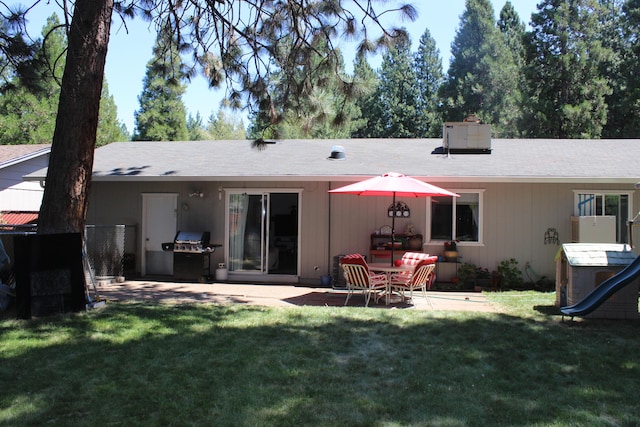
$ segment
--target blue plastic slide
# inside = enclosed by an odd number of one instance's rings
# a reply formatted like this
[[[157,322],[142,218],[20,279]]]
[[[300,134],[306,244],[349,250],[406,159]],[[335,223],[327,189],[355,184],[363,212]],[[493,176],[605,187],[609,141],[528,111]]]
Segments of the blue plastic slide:
[[[634,261],[617,274],[602,282],[599,286],[594,289],[580,301],[574,305],[562,307],[560,311],[564,314],[572,317],[577,316],[584,316],[590,313],[596,309],[612,295],[622,288],[630,283],[635,279],[640,276],[640,255]]]

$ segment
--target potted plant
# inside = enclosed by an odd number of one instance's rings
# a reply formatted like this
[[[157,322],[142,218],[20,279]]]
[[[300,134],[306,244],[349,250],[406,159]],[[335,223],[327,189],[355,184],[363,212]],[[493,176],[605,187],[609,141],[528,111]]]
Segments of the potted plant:
[[[458,255],[457,248],[457,241],[453,240],[444,243],[444,257],[447,261],[452,262],[456,262],[457,260]]]

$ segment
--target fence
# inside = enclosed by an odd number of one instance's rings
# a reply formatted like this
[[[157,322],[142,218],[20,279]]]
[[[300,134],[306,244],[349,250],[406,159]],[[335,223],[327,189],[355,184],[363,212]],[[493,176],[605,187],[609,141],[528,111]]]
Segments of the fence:
[[[97,279],[119,278],[124,276],[125,227],[125,225],[87,225],[85,228],[85,245],[87,258]]]

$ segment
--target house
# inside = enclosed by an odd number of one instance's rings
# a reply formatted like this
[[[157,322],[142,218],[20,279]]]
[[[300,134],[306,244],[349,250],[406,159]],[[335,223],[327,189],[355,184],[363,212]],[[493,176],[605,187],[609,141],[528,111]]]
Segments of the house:
[[[163,243],[172,242],[178,231],[209,232],[210,242],[221,245],[203,262],[212,269],[223,263],[230,281],[319,284],[321,276],[334,273],[338,255],[356,252],[370,255],[372,236],[388,230],[390,198],[328,194],[328,190],[393,170],[415,177],[459,194],[458,198],[400,199],[408,213],[395,220],[397,234],[411,228],[423,237],[422,250],[431,254],[442,255],[444,241],[458,240],[459,261],[438,263],[438,280],[447,280],[454,276],[461,261],[493,270],[501,260],[516,258],[522,271],[527,266],[538,275],[555,278],[555,257],[561,245],[579,239],[579,230],[572,229],[572,217],[589,217],[594,228],[603,216],[614,217],[614,230],[604,237],[612,243],[629,241],[627,222],[640,211],[637,185],[640,181],[640,140],[491,140],[489,148],[462,149],[444,139],[368,139],[272,141],[256,149],[250,141],[117,142],[96,149],[87,224],[122,224],[126,226],[125,250],[137,275],[173,275],[173,253],[163,249]],[[43,171],[25,177],[29,180],[43,180]]]
[[[0,145],[0,224],[19,225],[36,222],[41,203],[44,189],[39,182],[24,181],[22,177],[29,174],[47,167],[51,148],[51,144],[31,144],[27,145]]]

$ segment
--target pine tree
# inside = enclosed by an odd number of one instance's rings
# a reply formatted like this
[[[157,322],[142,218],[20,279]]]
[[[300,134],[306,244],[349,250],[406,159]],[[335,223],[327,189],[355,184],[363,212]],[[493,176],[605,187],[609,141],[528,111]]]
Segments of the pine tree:
[[[7,89],[0,98],[0,144],[50,144],[52,139],[55,125],[55,115],[60,92],[59,82],[62,77],[65,61],[66,36],[58,18],[55,14],[48,18],[42,30],[42,38],[34,45],[36,49],[34,63],[37,67],[30,75],[31,81],[27,83],[15,73],[11,72],[12,77],[8,82]]]
[[[329,44],[319,42],[305,63],[291,70],[282,69],[270,74],[266,81],[267,85],[261,95],[260,110],[252,115],[249,133],[252,137],[266,139],[293,138],[348,138],[357,124],[358,110],[355,106],[355,93],[357,89],[352,80],[344,71],[343,59],[338,49],[329,55]],[[292,48],[292,37],[282,41],[280,48],[284,51]],[[311,73],[316,79],[312,85],[309,79]],[[279,104],[273,100],[282,100]],[[291,95],[299,92],[296,97]]]
[[[381,131],[378,137],[387,138],[405,138],[418,137],[420,132],[419,121],[420,95],[417,83],[418,80],[413,65],[413,57],[410,50],[411,42],[408,37],[402,39],[384,55],[379,74],[379,83],[377,93],[377,99],[380,105],[380,114],[379,119],[373,126]]]
[[[628,0],[621,6],[617,0],[603,4],[606,8],[603,36],[603,46],[610,47],[613,52],[610,60],[606,61],[603,73],[611,86],[612,92],[606,99],[608,110],[607,122],[603,129],[602,136],[606,138],[640,138],[640,46],[637,42],[640,38],[640,0]]]
[[[603,46],[601,35],[602,10],[597,0],[543,0],[538,6],[538,12],[532,15],[532,31],[529,36],[529,69],[527,75],[531,90],[534,116],[528,120],[535,126],[536,137],[567,138],[599,138],[607,118],[607,108],[605,97],[612,92],[607,80],[602,73],[603,64],[610,59],[611,50]]]
[[[147,64],[142,92],[138,99],[140,104],[140,109],[134,113],[136,127],[133,140],[169,141],[187,140],[188,136],[186,116],[186,108],[182,100],[186,88],[182,81],[186,76],[178,48],[178,41],[174,39],[170,31],[165,26],[158,34],[153,50],[153,57]]]
[[[96,142],[96,146],[100,146],[108,144],[112,142],[121,141],[126,141],[130,139],[125,125],[120,122],[117,115],[117,108],[113,96],[109,94],[108,84],[105,79],[102,90],[102,94],[100,102],[100,110]]]
[[[42,64],[37,56],[37,51],[40,45],[40,40],[33,42],[24,34],[25,16],[20,12],[8,8],[6,3],[2,3],[3,11],[0,15],[0,90],[3,92],[14,87],[18,81],[32,92],[40,90]]]
[[[211,137],[206,130],[204,125],[203,120],[199,112],[197,112],[195,117],[190,114],[188,115],[186,124],[188,133],[188,139],[192,141],[206,140],[211,139]]]
[[[442,135],[442,117],[440,101],[438,94],[439,89],[444,80],[444,76],[440,52],[428,29],[427,28],[420,39],[418,49],[414,56],[414,64],[417,81],[417,86],[419,91],[418,114],[419,119],[418,124],[417,136],[422,137],[438,137]]]
[[[67,40],[58,16],[54,14],[47,19],[42,31],[42,39],[37,43],[34,63],[39,65],[38,70],[32,70],[32,80],[28,86],[17,74],[10,80],[6,90],[0,98],[0,144],[50,144],[53,137],[62,76],[64,70]],[[125,140],[130,139],[117,117],[117,108],[105,82],[102,93],[96,146],[104,145],[117,140]]]
[[[526,57],[524,46],[524,40],[526,32],[525,24],[521,20],[511,2],[507,1],[501,10],[497,24],[498,29],[504,37],[506,50],[504,54],[511,58],[507,63],[511,75],[508,82],[512,85],[508,93],[504,93],[504,103],[500,116],[500,136],[504,138],[516,138],[522,136],[524,110],[528,104],[526,100],[528,93],[525,72]]]
[[[243,140],[247,138],[242,119],[234,115],[228,110],[220,109],[217,115],[213,114],[209,117],[209,121],[207,127],[207,132],[212,140]]]
[[[359,112],[359,119],[357,120],[355,128],[351,136],[354,138],[370,138],[377,137],[382,129],[376,129],[376,123],[380,115],[380,105],[377,98],[377,89],[379,82],[376,72],[367,61],[365,55],[357,55],[354,61],[353,82],[360,90],[360,95],[355,98],[355,105]]]
[[[493,8],[489,0],[467,0],[465,11],[461,17],[461,23],[452,45],[452,59],[445,82],[442,86],[440,94],[443,99],[443,118],[447,121],[460,121],[470,114],[477,114],[483,122],[492,124],[492,135],[499,137],[509,133],[517,124],[511,123],[511,119],[507,113],[516,107],[519,98],[517,81],[518,71],[512,56],[508,51],[505,35],[499,31],[494,21]]]

